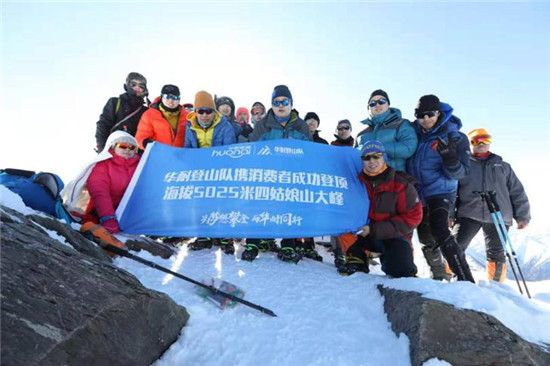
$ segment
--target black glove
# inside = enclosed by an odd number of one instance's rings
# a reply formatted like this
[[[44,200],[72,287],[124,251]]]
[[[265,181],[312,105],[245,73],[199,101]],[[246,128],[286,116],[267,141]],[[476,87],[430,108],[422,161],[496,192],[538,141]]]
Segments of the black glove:
[[[144,149],[146,148],[147,144],[152,143],[150,142],[154,142],[154,140],[149,138],[143,140],[143,145]]]
[[[456,166],[459,162],[457,147],[458,147],[457,142],[451,139],[445,142],[441,139],[438,140],[437,150],[442,158],[444,165],[449,166]]]

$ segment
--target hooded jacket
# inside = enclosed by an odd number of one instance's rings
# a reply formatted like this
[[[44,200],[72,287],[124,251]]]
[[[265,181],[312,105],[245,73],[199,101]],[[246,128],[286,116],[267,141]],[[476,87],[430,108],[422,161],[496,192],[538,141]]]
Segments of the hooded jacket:
[[[440,116],[435,126],[429,131],[424,130],[417,120],[413,125],[418,137],[418,146],[415,153],[407,162],[407,172],[413,176],[418,182],[419,194],[424,204],[428,198],[435,196],[453,195],[457,192],[458,180],[462,178],[468,174],[470,162],[470,155],[468,137],[459,131],[462,125],[460,119],[452,115],[453,110],[451,106],[445,103],[440,103]],[[457,151],[459,158],[459,162],[454,166],[450,167],[444,165],[441,157],[437,150],[438,136],[446,141],[453,139],[457,144]]]
[[[506,225],[512,226],[512,219],[518,220],[530,221],[530,206],[528,198],[522,184],[515,174],[511,166],[498,155],[491,153],[487,159],[480,159],[472,156],[470,159],[470,173],[459,181],[457,203],[456,202],[457,217],[463,217],[486,223],[493,223],[486,203],[482,200],[480,195],[473,192],[484,191],[495,191],[497,195],[497,200]]]
[[[375,118],[366,119],[360,122],[368,126],[357,135],[357,147],[360,151],[368,140],[378,140],[382,142],[386,151],[388,158],[387,164],[394,169],[401,171],[405,171],[406,167],[406,160],[413,155],[417,147],[417,136],[410,121],[403,119],[399,109],[390,107],[386,119],[377,122]]]
[[[198,124],[196,112],[192,112],[188,114],[187,121],[187,127],[184,147],[197,148],[227,145],[236,143],[236,138],[233,127],[229,121],[219,112],[215,112],[216,114],[211,126],[205,130]]]
[[[290,118],[284,127],[276,120],[273,110],[271,108],[264,118],[256,124],[253,131],[249,136],[249,142],[264,140],[287,139],[294,139],[311,141],[308,125],[298,116],[298,112],[294,109],[291,111]]]

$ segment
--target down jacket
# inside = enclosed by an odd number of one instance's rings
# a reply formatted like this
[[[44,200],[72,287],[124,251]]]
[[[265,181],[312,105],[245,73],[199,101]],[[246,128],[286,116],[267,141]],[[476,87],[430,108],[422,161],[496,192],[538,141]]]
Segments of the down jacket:
[[[220,112],[215,112],[216,114],[211,126],[206,130],[202,129],[197,121],[197,116],[195,112],[188,113],[187,127],[185,139],[185,147],[196,148],[218,146],[227,145],[236,143],[236,138],[233,126]],[[207,146],[201,146],[198,134],[206,134]]]
[[[251,142],[263,140],[288,139],[294,139],[311,141],[311,138],[308,125],[298,116],[298,112],[295,110],[291,110],[290,119],[284,127],[276,120],[273,110],[271,108],[264,118],[260,122],[256,123],[253,131],[249,136],[249,141]]]
[[[402,118],[401,111],[396,108],[389,108],[387,117],[383,121],[375,122],[375,119],[367,119],[360,122],[368,126],[357,135],[357,147],[361,150],[367,141],[372,140],[378,140],[383,143],[388,159],[386,163],[391,167],[400,171],[405,171],[406,167],[406,160],[413,155],[417,147],[417,136],[410,121]]]
[[[188,111],[184,109],[180,106],[180,111],[176,129],[175,131],[164,117],[159,107],[159,103],[153,103],[147,111],[143,114],[139,123],[135,137],[141,150],[144,149],[144,140],[148,139],[172,146],[177,147],[183,147],[186,129],[186,123]]]
[[[503,161],[499,155],[491,154],[485,159],[479,159],[475,157],[470,157],[470,173],[459,181],[457,203],[456,202],[457,217],[463,217],[468,218],[485,223],[493,223],[486,203],[482,200],[480,195],[473,192],[484,191],[495,191],[497,195],[497,200],[506,225],[511,226],[513,218],[517,221],[521,220],[530,222],[530,206],[529,201],[523,186],[511,167],[507,162]]]
[[[133,158],[127,159],[117,155],[111,150],[109,152],[113,155],[112,158],[98,162],[94,167],[87,180],[86,185],[90,195],[90,201],[86,210],[85,221],[89,220],[96,222],[100,217],[115,215],[115,212],[127,188],[141,158],[137,154]]]
[[[407,172],[417,180],[418,184],[418,192],[424,204],[428,198],[438,196],[453,195],[457,192],[458,180],[466,176],[469,172],[470,158],[469,142],[467,136],[458,131],[462,125],[460,119],[452,115],[453,110],[451,106],[445,103],[440,103],[440,118],[434,127],[429,131],[425,131],[421,126],[417,120],[414,125],[418,138],[418,146],[416,152],[407,162]],[[445,141],[452,140],[456,142],[459,161],[455,166],[445,166],[441,157],[437,150],[438,137]]]

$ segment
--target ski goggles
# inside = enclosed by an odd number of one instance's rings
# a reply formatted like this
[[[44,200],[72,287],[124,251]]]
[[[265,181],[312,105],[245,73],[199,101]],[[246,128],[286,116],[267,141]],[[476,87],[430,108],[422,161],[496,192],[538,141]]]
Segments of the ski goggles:
[[[180,96],[179,96],[172,94],[163,94],[162,97],[167,99],[170,100],[174,100],[178,101],[180,100]]]
[[[209,115],[213,113],[214,111],[213,109],[209,108],[200,108],[196,110],[196,113],[200,115],[204,115],[205,114]]]
[[[380,154],[370,154],[368,155],[362,156],[361,158],[363,161],[378,160],[384,155]]]
[[[426,116],[428,116],[428,118],[431,118],[435,116],[436,115],[436,111],[416,111],[415,113],[415,117],[418,119],[422,119]]]
[[[345,126],[343,127],[338,127],[337,130],[340,131],[350,130],[350,127],[349,126]]]
[[[492,140],[493,139],[489,136],[480,136],[471,140],[471,144],[474,146],[484,145],[488,145],[491,144]]]
[[[387,102],[387,100],[383,98],[378,99],[380,100],[374,100],[370,101],[368,105],[372,108],[376,106],[377,104],[380,105],[385,105]]]
[[[285,106],[285,107],[290,105],[290,101],[289,99],[286,99],[282,100],[278,100],[280,101],[274,100],[272,101],[272,105],[275,107]]]
[[[116,147],[124,150],[128,150],[132,151],[136,150],[137,147],[135,145],[123,143],[120,143],[116,144]]]

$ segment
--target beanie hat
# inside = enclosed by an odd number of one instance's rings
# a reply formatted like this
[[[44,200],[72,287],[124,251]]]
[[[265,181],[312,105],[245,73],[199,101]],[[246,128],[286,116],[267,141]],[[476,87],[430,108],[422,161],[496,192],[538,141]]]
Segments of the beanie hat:
[[[216,98],[215,102],[216,108],[217,109],[222,105],[226,104],[230,106],[232,115],[235,111],[235,105],[233,101],[230,97],[225,96],[221,96],[223,97]]]
[[[142,74],[135,72],[130,72],[127,77],[126,80],[126,84],[128,87],[130,83],[133,79],[134,80],[144,83],[142,84],[147,84],[147,80],[146,79]]]
[[[415,112],[437,111],[441,110],[440,109],[440,101],[438,97],[434,95],[423,95],[419,100],[417,108],[416,107]]]
[[[167,94],[171,94],[179,97],[180,95],[180,91],[178,87],[174,85],[168,84],[166,85],[164,85],[161,90],[161,95]]]
[[[207,108],[216,109],[216,108],[212,95],[205,91],[200,91],[196,93],[194,103],[195,109],[203,108]]]
[[[289,89],[286,85],[279,85],[274,88],[272,95],[272,100],[278,97],[286,97],[291,100],[291,104],[293,104],[293,99],[291,93]]]
[[[361,151],[361,155],[362,157],[372,153],[378,153],[385,154],[385,149],[383,145],[383,143],[378,140],[369,140],[371,141],[367,141]]]
[[[381,96],[385,98],[387,100],[388,104],[389,105],[390,105],[390,101],[387,93],[384,91],[380,89],[376,89],[378,90],[373,91],[370,96],[369,101],[375,96]]]
[[[245,116],[246,123],[249,123],[250,119],[250,115],[248,109],[245,107],[239,107],[237,110],[236,115],[237,119],[240,114],[244,114]]]
[[[341,126],[341,125],[345,125],[349,127],[351,132],[352,127],[351,124],[351,122],[347,119],[343,119],[345,120],[340,120],[337,125],[337,128]]]
[[[251,108],[251,110],[255,108],[255,107],[259,107],[263,108],[264,112],[266,108],[265,107],[261,102],[257,101],[258,102],[254,102]]]
[[[304,121],[306,121],[310,119],[314,119],[315,120],[320,124],[320,120],[318,116],[315,112],[308,112],[305,116]]]
[[[470,131],[467,135],[468,137],[470,142],[477,141],[482,141],[490,144],[492,141],[492,137],[485,128],[478,128]]]

